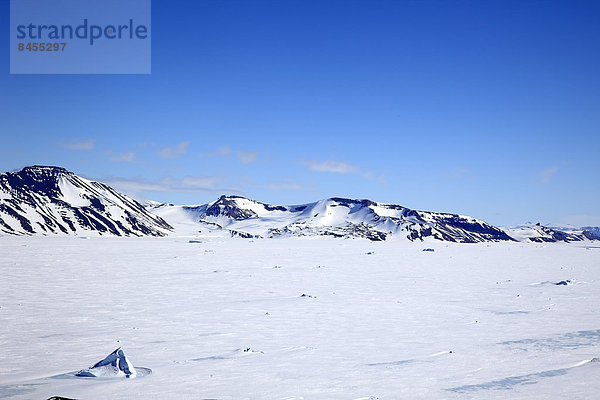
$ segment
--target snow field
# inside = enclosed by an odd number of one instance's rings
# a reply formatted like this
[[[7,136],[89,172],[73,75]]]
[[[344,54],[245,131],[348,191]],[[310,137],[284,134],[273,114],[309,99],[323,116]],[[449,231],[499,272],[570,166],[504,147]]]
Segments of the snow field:
[[[588,399],[600,396],[597,380],[600,364],[588,362],[600,354],[600,248],[574,244],[482,243],[478,244],[377,242],[320,238],[268,240],[212,239],[192,244],[185,238],[143,238],[3,237],[0,241],[0,396],[12,399],[45,398],[56,395],[82,399],[109,398],[328,399],[377,398],[381,399],[550,398]],[[142,378],[107,381],[88,379],[59,379],[55,376],[86,368],[120,345],[134,365],[151,368],[153,373]],[[573,285],[536,284],[572,279]],[[426,246],[436,252],[422,252]]]

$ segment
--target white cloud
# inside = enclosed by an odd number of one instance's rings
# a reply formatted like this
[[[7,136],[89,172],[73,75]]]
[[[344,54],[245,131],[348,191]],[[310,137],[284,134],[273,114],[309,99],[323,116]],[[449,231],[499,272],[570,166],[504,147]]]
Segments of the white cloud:
[[[297,182],[289,181],[278,181],[274,182],[267,183],[267,187],[272,190],[278,191],[283,190],[293,190],[300,191],[305,189],[305,187],[301,184]]]
[[[216,177],[210,176],[204,177],[186,177],[181,180],[178,184],[183,187],[190,188],[213,189],[217,186],[220,180]]]
[[[110,161],[123,162],[135,162],[135,152],[131,151],[130,152],[126,152],[119,155],[113,156],[110,157]]]
[[[105,179],[102,181],[113,187],[117,190],[140,198],[140,194],[147,192],[166,192],[209,193],[240,193],[240,190],[229,188],[219,188],[220,178],[212,176],[187,176],[189,177],[179,178],[167,177],[154,180],[149,180],[141,178],[130,179],[126,178],[111,178]]]
[[[558,172],[559,168],[555,166],[542,171],[539,175],[539,181],[543,183],[546,183],[550,181],[557,172]]]
[[[461,179],[466,177],[468,176],[470,171],[467,168],[463,167],[456,167],[451,170],[447,171],[444,172],[444,177],[448,179],[455,180]]]
[[[62,144],[62,147],[66,148],[70,150],[93,150],[95,145],[95,140],[90,138],[86,140],[82,141],[67,143]]]
[[[199,154],[200,159],[201,158],[210,157],[221,156],[225,156],[229,155],[232,151],[230,147],[228,146],[223,146],[221,147],[215,151],[211,152],[207,152]]]
[[[369,180],[373,180],[375,179],[375,175],[374,173],[370,171],[365,171],[367,172],[363,172],[362,175],[365,179]]]
[[[253,163],[257,161],[258,154],[257,152],[247,151],[237,151],[236,154],[239,160],[242,164],[248,164]]]
[[[144,180],[126,179],[119,178],[117,179],[110,179],[103,181],[108,185],[119,191],[124,192],[128,194],[138,194],[142,192],[165,192],[169,191],[167,186],[160,182],[153,182]]]
[[[351,173],[356,173],[360,172],[360,167],[344,162],[337,161],[331,160],[322,161],[316,160],[302,160],[299,164],[307,166],[311,170],[321,172],[340,173],[344,174]]]
[[[174,147],[165,147],[158,152],[158,155],[163,158],[175,158],[184,154],[187,152],[190,143],[189,141],[185,141],[180,143],[176,146]]]
[[[201,153],[200,153],[198,158],[217,157],[229,157],[233,153],[242,164],[250,164],[256,162],[258,158],[258,152],[250,151],[238,150],[234,152],[229,146],[223,146],[214,151]]]

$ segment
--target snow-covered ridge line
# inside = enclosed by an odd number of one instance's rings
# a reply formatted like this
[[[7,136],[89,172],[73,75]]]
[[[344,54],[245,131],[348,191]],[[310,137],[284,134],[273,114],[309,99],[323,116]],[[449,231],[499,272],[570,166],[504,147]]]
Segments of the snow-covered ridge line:
[[[480,220],[463,215],[412,210],[399,205],[379,203],[369,200],[358,200],[334,197],[300,205],[271,205],[238,196],[222,196],[217,200],[207,204],[196,206],[152,205],[151,210],[172,223],[176,228],[186,226],[190,235],[209,236],[221,233],[234,236],[270,238],[292,236],[328,236],[348,238],[364,238],[375,241],[379,241],[394,238],[412,241],[419,240],[436,240],[468,243],[494,241],[509,241],[513,240],[505,232]]]
[[[143,205],[131,198],[116,191],[108,185],[82,178],[60,167],[42,166],[24,167],[21,171],[0,174],[0,233],[19,235],[46,234],[54,234],[136,236],[165,236],[173,229],[163,219],[147,211]]]
[[[169,204],[148,204],[149,209],[176,227],[176,231],[195,237],[212,236],[236,236],[250,238],[270,238],[290,236],[328,236],[348,238],[356,237],[379,241],[393,238],[412,241],[435,240],[466,243],[499,241],[562,242],[600,240],[592,230],[564,231],[538,226],[528,226],[526,230],[520,231],[516,228],[502,229],[475,218],[456,214],[414,210],[400,205],[380,203],[365,199],[359,200],[335,197],[298,205],[271,205],[239,196],[222,196],[211,203],[193,206],[180,206]]]
[[[585,227],[578,229],[569,229],[544,226],[538,223],[539,224],[514,227],[510,228],[505,228],[505,231],[512,237],[520,241],[525,241],[539,243],[564,242],[572,242],[600,240],[599,232],[597,227]]]
[[[571,231],[567,232],[538,225],[518,228],[502,229],[475,218],[456,214],[414,210],[400,205],[380,203],[365,199],[351,199],[335,197],[298,205],[273,205],[238,196],[222,196],[211,203],[194,206],[183,206],[150,202],[144,205],[104,184],[82,178],[60,167],[32,166],[19,171],[0,174],[0,234],[25,235],[36,234],[142,236],[164,236],[168,235],[191,236],[195,238],[210,237],[273,238],[282,237],[313,237],[324,236],[344,238],[362,238],[374,241],[390,240],[427,241],[433,240],[464,243],[510,241],[548,242],[600,240],[592,230]]]

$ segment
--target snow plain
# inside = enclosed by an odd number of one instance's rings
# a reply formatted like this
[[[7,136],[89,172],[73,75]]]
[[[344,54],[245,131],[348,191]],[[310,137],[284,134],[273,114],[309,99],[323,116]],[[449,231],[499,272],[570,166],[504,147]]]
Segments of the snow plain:
[[[0,399],[38,399],[59,396],[81,399],[115,398],[244,399],[577,399],[600,398],[600,362],[590,362],[600,355],[600,246],[588,243],[554,244],[510,243],[457,244],[440,242],[414,243],[399,241],[373,242],[359,239],[203,239],[191,244],[188,238],[40,237],[0,237]],[[86,368],[121,346],[135,367],[151,368],[153,373],[142,378],[102,379],[67,377],[63,374]],[[572,280],[572,285],[553,285],[561,280]]]

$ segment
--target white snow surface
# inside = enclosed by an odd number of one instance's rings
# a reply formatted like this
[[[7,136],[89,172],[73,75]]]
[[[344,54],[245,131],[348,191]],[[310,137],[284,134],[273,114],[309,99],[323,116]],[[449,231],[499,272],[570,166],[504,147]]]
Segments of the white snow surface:
[[[550,238],[551,236],[543,232],[539,226],[533,225],[528,226],[508,227],[501,228],[508,234],[513,238],[519,241],[525,242],[526,241],[533,237],[537,237]]]
[[[0,237],[0,398],[29,399],[57,396],[82,399],[110,398],[247,399],[591,399],[600,397],[600,362],[589,362],[600,355],[600,246],[577,243],[494,243],[462,244],[315,238],[290,238],[278,240],[208,239],[192,244],[185,238],[48,237],[11,237]],[[154,373],[137,379],[100,380],[79,378],[55,379],[77,370],[120,346],[135,363],[152,369]],[[572,285],[537,284],[568,279],[577,283]],[[422,252],[426,246],[436,252]]]
[[[84,188],[73,185],[69,179],[62,174],[58,179],[58,187],[62,195],[62,200],[71,205],[75,207],[87,207],[91,205],[90,201],[87,197],[89,192]],[[92,185],[92,182],[86,180],[88,185]],[[80,178],[82,180],[84,179]]]

